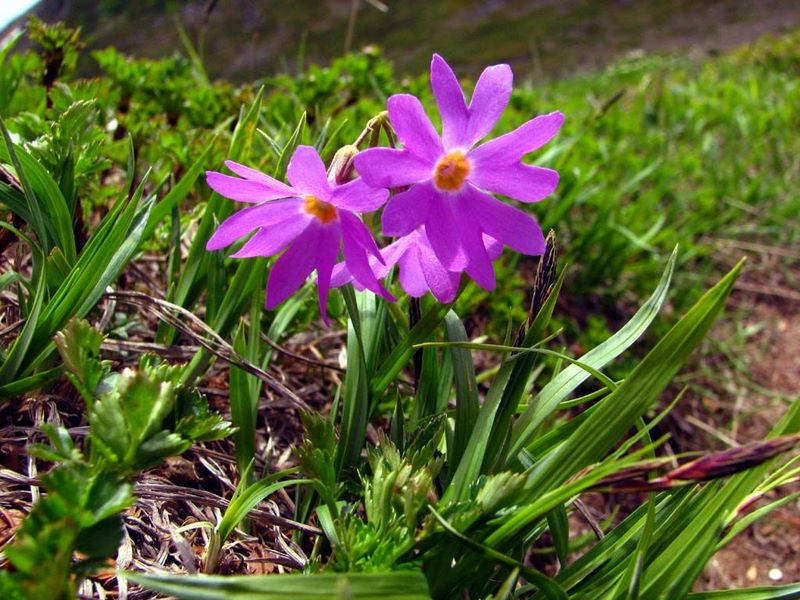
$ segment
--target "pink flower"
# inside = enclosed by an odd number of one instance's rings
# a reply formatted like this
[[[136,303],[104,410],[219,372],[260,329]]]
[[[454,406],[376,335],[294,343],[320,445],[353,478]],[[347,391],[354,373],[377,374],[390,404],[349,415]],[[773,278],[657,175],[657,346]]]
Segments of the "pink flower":
[[[361,178],[339,185],[327,178],[325,167],[316,150],[308,146],[298,146],[287,167],[287,178],[291,185],[287,185],[258,171],[228,160],[225,165],[239,177],[234,177],[211,171],[207,173],[207,181],[210,187],[223,196],[233,200],[256,204],[237,212],[223,222],[207,243],[207,250],[212,251],[228,246],[253,231],[257,231],[233,257],[273,256],[286,249],[273,265],[267,284],[266,307],[271,309],[280,304],[301,286],[314,269],[317,273],[320,310],[327,323],[327,302],[332,271],[342,245],[345,264],[360,285],[390,300],[395,300],[378,281],[369,264],[369,254],[381,261],[381,255],[371,234],[355,213],[374,211],[384,204],[388,195],[387,190],[369,187]]]
[[[479,78],[469,106],[452,70],[442,57],[434,54],[431,67],[431,85],[442,119],[442,136],[437,133],[418,99],[408,94],[393,95],[388,102],[389,119],[404,148],[372,148],[359,153],[355,159],[356,170],[368,184],[380,187],[412,186],[389,199],[382,216],[383,234],[394,237],[407,236],[423,225],[433,253],[448,271],[465,271],[485,289],[493,289],[495,280],[492,263],[482,239],[483,233],[521,253],[536,255],[544,251],[544,236],[534,217],[496,199],[488,193],[505,195],[523,202],[535,202],[543,199],[556,188],[559,178],[557,171],[521,163],[522,156],[542,146],[554,136],[563,122],[563,114],[556,112],[534,118],[511,132],[476,146],[493,128],[508,103],[512,87],[512,73],[508,64],[488,67]]]
[[[458,291],[460,280],[460,274],[444,268],[434,253],[424,230],[421,226],[409,234],[397,240],[382,250],[383,263],[379,263],[375,257],[370,257],[370,264],[378,279],[383,279],[396,264],[399,268],[399,282],[408,295],[414,297],[421,297],[429,290],[440,303],[446,304],[454,301]],[[334,269],[330,287],[338,287],[352,281],[352,277],[345,263],[338,263]],[[502,252],[502,244],[484,235],[483,242],[491,260],[496,260]],[[359,288],[358,282],[353,282],[355,286]]]

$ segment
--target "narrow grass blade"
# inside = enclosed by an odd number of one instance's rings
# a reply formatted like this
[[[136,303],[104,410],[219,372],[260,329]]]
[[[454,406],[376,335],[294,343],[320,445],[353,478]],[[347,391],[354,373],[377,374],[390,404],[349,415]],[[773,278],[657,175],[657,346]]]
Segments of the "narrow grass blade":
[[[327,573],[303,575],[234,576],[230,577],[214,576],[147,575],[136,573],[126,573],[128,579],[152,590],[184,600],[287,600],[376,600],[431,600],[427,581],[421,572],[414,570],[364,573]]]
[[[218,194],[212,193],[194,236],[181,276],[177,284],[174,302],[186,309],[194,302],[202,291],[208,274],[209,257],[205,247],[215,225],[229,215],[233,208],[231,203]],[[263,88],[261,88],[248,109],[241,108],[239,119],[233,134],[228,156],[232,160],[240,160],[250,145],[262,104]],[[208,319],[212,320],[215,315],[208,315]]]
[[[307,118],[307,114],[303,112],[290,138],[284,146],[280,154],[273,173],[276,178],[282,177],[286,170],[290,159],[297,147],[302,143],[305,136]]]
[[[226,540],[242,520],[246,518],[250,511],[254,508],[265,498],[283,488],[291,486],[312,483],[312,480],[304,479],[282,479],[295,473],[297,469],[290,469],[266,477],[246,487],[228,506],[216,530],[222,542]]]
[[[640,597],[640,582],[645,566],[645,561],[655,527],[655,510],[656,506],[655,495],[651,494],[648,499],[647,508],[647,514],[643,531],[636,546],[636,550],[630,561],[630,565],[622,579],[618,588],[628,600],[638,600]]]
[[[465,451],[470,436],[478,416],[479,406],[477,384],[475,377],[475,370],[470,352],[461,348],[450,347],[454,373],[456,402],[454,435],[452,448],[448,448],[448,464],[451,469],[456,469]],[[459,317],[452,310],[447,313],[445,320],[447,339],[451,342],[464,342],[468,340],[466,331]]]
[[[231,366],[229,373],[230,387],[229,391],[232,425],[237,428],[233,435],[235,447],[237,467],[241,478],[255,456],[255,445],[258,393],[253,388],[251,382],[258,379],[239,368]],[[245,337],[244,325],[242,324],[234,336],[233,347],[235,351],[252,362],[257,363],[257,357],[248,356],[248,347]]]
[[[374,395],[379,396],[386,390],[413,355],[415,345],[425,341],[442,321],[453,305],[443,305],[436,303],[424,314],[422,318],[411,330],[408,335],[402,338],[389,355],[381,364],[371,381],[370,386]]]
[[[508,361],[503,365],[495,379],[480,409],[475,426],[471,432],[464,455],[443,497],[443,503],[456,502],[465,499],[472,484],[498,457],[505,442],[510,420],[517,408],[521,396],[525,389],[534,363],[525,355],[514,361]],[[527,332],[523,342],[524,346],[531,346],[542,336],[551,317],[565,272],[563,271]]]
[[[9,350],[0,369],[0,386],[6,386],[14,383],[20,368],[36,332],[40,315],[45,298],[45,290],[47,278],[42,272],[33,295],[31,308],[28,314],[24,325],[20,333]]]
[[[441,526],[451,535],[467,546],[493,560],[519,570],[528,581],[538,587],[544,596],[553,600],[569,600],[565,590],[555,581],[536,570],[526,566],[519,561],[467,537],[458,531],[437,512],[432,506],[428,508]]]
[[[565,507],[562,505],[551,511],[547,516],[548,526],[553,539],[553,543],[561,568],[566,567],[569,549],[569,525],[567,512]]]
[[[747,588],[705,592],[691,593],[686,596],[686,600],[797,600],[800,596],[800,583],[782,586]]]
[[[514,424],[511,444],[508,455],[511,460],[533,439],[538,428],[563,400],[588,378],[589,374],[577,365],[572,365],[562,371],[542,389],[528,408]],[[655,318],[666,299],[677,255],[677,248],[670,257],[658,286],[653,294],[625,326],[609,339],[581,357],[581,362],[599,370],[630,347],[646,330]]]
[[[5,152],[0,157],[10,161],[16,170],[24,195],[26,202],[27,213],[31,220],[29,223],[37,237],[39,243],[45,251],[48,254],[51,247],[49,243],[49,237],[47,232],[46,221],[42,208],[37,201],[31,185],[27,177],[27,173],[22,165],[10,134],[7,129],[4,120],[0,117],[0,132],[4,138],[5,148]]]
[[[191,166],[172,189],[153,207],[144,234],[144,238],[150,238],[159,224],[163,222],[174,209],[179,206],[191,191],[198,178],[202,174],[207,160],[215,144],[213,139],[206,147],[200,156]]]
[[[370,400],[370,393],[368,383],[368,374],[360,337],[357,333],[352,319],[350,319],[348,329],[348,337],[347,348],[348,362],[344,385],[342,412],[340,427],[340,433],[335,460],[337,473],[340,477],[348,469],[357,463],[364,443]]]
[[[597,404],[597,408],[568,441],[535,466],[529,478],[528,487],[540,492],[558,485],[582,468],[594,462],[617,443],[657,398],[682,366],[696,346],[700,343],[722,309],[743,264],[740,263],[699,301],[646,356],[620,386]]]
[[[657,591],[671,597],[682,597],[689,593],[693,584],[715,551],[728,517],[753,490],[769,471],[773,460],[737,474],[722,484],[714,481],[704,487],[715,492],[692,519],[687,519],[682,529],[666,539],[668,544],[648,567],[642,587],[642,597],[648,597]],[[800,402],[795,402],[786,414],[771,431],[768,437],[772,438],[795,433],[800,429]]]
[[[16,376],[27,376],[55,349],[51,337],[73,317],[83,318],[96,304],[108,285],[116,278],[138,250],[145,224],[153,203],[152,197],[140,202],[145,180],[127,203],[123,202],[109,212],[52,298],[44,305],[36,322],[36,327],[25,353],[16,370]]]

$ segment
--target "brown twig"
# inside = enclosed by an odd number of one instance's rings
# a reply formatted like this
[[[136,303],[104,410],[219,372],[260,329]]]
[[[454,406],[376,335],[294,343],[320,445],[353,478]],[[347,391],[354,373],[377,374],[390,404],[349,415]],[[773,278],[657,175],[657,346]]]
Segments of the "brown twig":
[[[311,410],[307,403],[290,390],[276,378],[240,355],[208,325],[185,308],[140,292],[128,291],[106,293],[105,297],[143,309],[191,338],[220,359],[257,377],[276,393],[286,398],[295,406],[304,410]],[[202,333],[197,333],[194,328]]]

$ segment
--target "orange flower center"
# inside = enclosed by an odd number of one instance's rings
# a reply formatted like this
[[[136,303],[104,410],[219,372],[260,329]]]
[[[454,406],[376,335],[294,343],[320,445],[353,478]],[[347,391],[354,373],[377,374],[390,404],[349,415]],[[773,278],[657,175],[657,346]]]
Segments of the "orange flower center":
[[[450,152],[439,160],[434,169],[433,180],[436,187],[441,190],[451,192],[457,191],[461,189],[470,173],[471,169],[471,165],[465,154],[459,150],[455,150]]]
[[[316,197],[312,195],[308,195],[304,197],[305,202],[304,207],[305,211],[318,219],[321,223],[326,224],[336,219],[338,215],[336,208],[331,204],[320,200]]]

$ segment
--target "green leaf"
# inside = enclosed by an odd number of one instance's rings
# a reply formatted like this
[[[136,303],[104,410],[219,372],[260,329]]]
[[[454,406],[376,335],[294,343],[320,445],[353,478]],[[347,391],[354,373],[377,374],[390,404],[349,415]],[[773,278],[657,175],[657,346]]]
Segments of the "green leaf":
[[[122,540],[123,532],[123,524],[120,515],[114,515],[82,530],[75,540],[75,550],[83,555],[82,561],[89,560],[102,561],[116,553]]]
[[[526,410],[518,419],[514,425],[508,455],[511,460],[532,441],[539,427],[565,398],[590,376],[588,372],[576,365],[570,365],[549,382],[537,395]],[[609,339],[581,357],[580,362],[599,370],[630,347],[646,330],[655,318],[666,298],[677,255],[677,248],[670,257],[658,286],[653,294],[625,326]]]
[[[97,388],[101,381],[108,374],[108,368],[99,359],[100,349],[104,336],[87,322],[80,319],[72,319],[64,330],[56,334],[55,342],[65,367],[72,375],[71,380],[89,406],[94,402]]]
[[[208,275],[210,256],[205,248],[216,224],[232,212],[232,203],[216,193],[212,193],[197,229],[180,277],[176,286],[174,302],[186,309],[194,302],[202,291]],[[244,156],[251,142],[256,123],[262,106],[263,88],[260,89],[249,108],[242,107],[236,127],[233,134],[228,155],[230,159],[235,161]],[[237,292],[241,297],[246,294],[239,288]],[[248,269],[255,269],[251,262]],[[216,315],[208,315],[211,320]],[[218,329],[220,335],[226,335]]]
[[[363,346],[355,324],[361,321],[358,316],[348,320],[347,354],[348,362],[344,383],[343,400],[339,440],[335,461],[337,473],[340,477],[346,471],[357,464],[364,443],[370,403],[370,392],[368,384],[368,374]]]
[[[464,455],[443,497],[443,503],[456,502],[467,498],[469,487],[481,473],[485,473],[501,452],[508,432],[511,418],[527,385],[533,363],[530,357],[523,355],[512,361],[505,361],[492,384],[481,408],[474,428],[471,433]],[[562,270],[534,321],[526,333],[523,343],[524,348],[529,348],[542,337],[552,314],[566,271]]]
[[[144,227],[152,202],[152,198],[140,203],[145,177],[136,192],[128,202],[118,202],[106,216],[95,234],[89,241],[68,276],[43,308],[29,347],[16,373],[16,377],[25,376],[47,358],[54,348],[53,337],[73,317],[82,318],[93,308],[108,286],[128,263],[138,249]]]
[[[215,144],[215,140],[211,140],[202,153],[181,178],[178,182],[153,208],[144,231],[144,238],[147,239],[151,237],[158,225],[162,223],[175,208],[179,207],[190,192],[198,178],[203,171],[207,160]]]
[[[464,453],[478,416],[479,408],[478,393],[474,367],[471,353],[467,350],[450,346],[454,375],[456,400],[455,423],[452,447],[448,448],[448,464],[451,469],[456,469]],[[447,313],[445,320],[447,340],[451,342],[467,342],[468,338],[463,324],[458,316],[452,310]]]
[[[0,117],[0,132],[3,136],[5,145],[4,152],[0,152],[0,159],[7,160],[13,164],[21,185],[26,203],[26,213],[30,219],[29,223],[46,255],[52,247],[44,213],[37,199],[27,175],[27,171],[23,167],[14,143],[6,127],[4,120]]]
[[[553,600],[569,600],[566,592],[558,583],[536,570],[526,566],[521,562],[511,557],[505,555],[487,546],[472,540],[458,531],[431,507],[429,509],[439,523],[447,532],[472,549],[483,554],[489,559],[519,570],[528,581],[538,587],[544,596]]]
[[[800,596],[800,584],[791,584],[782,586],[747,588],[705,592],[691,593],[686,596],[686,600],[797,600]]]
[[[656,504],[655,495],[650,494],[648,498],[646,521],[641,535],[637,544],[635,553],[630,558],[629,565],[624,575],[620,580],[618,588],[625,595],[628,600],[638,600],[640,596],[640,582],[645,567],[647,554],[652,538],[655,527],[655,512]]]
[[[111,387],[110,391],[97,399],[89,411],[90,437],[109,460],[123,470],[134,470],[155,464],[162,457],[182,452],[189,445],[180,436],[162,430],[163,422],[173,409],[175,392],[173,384],[160,381],[143,372],[127,369],[120,374],[113,376],[107,383]]]
[[[452,304],[444,305],[436,303],[426,311],[421,320],[393,348],[389,355],[378,368],[377,373],[371,380],[370,386],[374,395],[379,396],[392,384],[399,373],[411,358],[414,352],[414,346],[425,341],[442,321],[451,308]]]
[[[245,261],[240,261],[234,275],[230,279],[224,296],[220,303],[220,309],[214,318],[212,325],[213,329],[223,338],[228,337],[240,318],[254,294],[260,294],[263,289],[266,272],[264,258]],[[203,346],[192,359],[186,368],[181,379],[181,385],[186,386],[192,385],[198,377],[204,375],[213,355]]]
[[[368,573],[327,573],[303,575],[234,576],[230,577],[207,576],[148,575],[136,573],[125,573],[128,579],[146,588],[184,600],[287,600],[377,600],[430,600],[430,595],[426,579],[421,572],[414,570]]]
[[[528,477],[527,488],[539,497],[561,485],[583,468],[598,461],[617,443],[656,400],[706,334],[725,304],[743,264],[739,263],[733,270],[699,300],[694,306],[645,357],[619,387],[598,403],[591,414],[565,442],[534,465]],[[498,537],[522,527],[529,517],[521,510],[495,533]]]
[[[0,385],[8,385],[18,379],[18,375],[30,347],[35,338],[39,324],[39,320],[45,298],[46,284],[46,274],[41,272],[33,296],[33,303],[26,320],[20,333],[8,351],[0,368]]]
[[[34,221],[30,223],[48,254],[56,246],[60,248],[70,265],[74,264],[76,257],[76,248],[70,208],[57,183],[46,169],[33,156],[20,146],[10,145],[10,137],[6,137],[6,148],[0,147],[0,160],[8,160],[14,164],[28,202],[27,211]],[[0,118],[0,127],[5,129]]]
[[[682,528],[666,538],[663,549],[648,566],[642,585],[642,597],[648,597],[657,591],[672,597],[682,597],[688,593],[704,566],[714,553],[729,516],[754,489],[769,471],[773,459],[749,470],[738,473],[725,482],[713,482],[702,489],[711,492],[695,514],[687,515]],[[795,402],[769,434],[770,439],[789,434],[793,434],[800,430],[800,402]]]
[[[298,469],[289,469],[266,477],[244,488],[230,503],[226,509],[222,519],[217,526],[216,531],[222,543],[224,543],[236,527],[246,518],[250,511],[254,508],[265,498],[281,489],[291,486],[312,483],[311,479],[283,479],[295,473]]]
[[[562,568],[567,565],[567,560],[569,549],[569,526],[567,513],[565,507],[562,505],[547,514],[547,519],[548,525],[559,562]]]
[[[283,177],[290,159],[297,147],[303,141],[306,129],[307,119],[307,113],[303,112],[290,138],[284,146],[280,154],[273,173],[274,177],[279,178]]]

